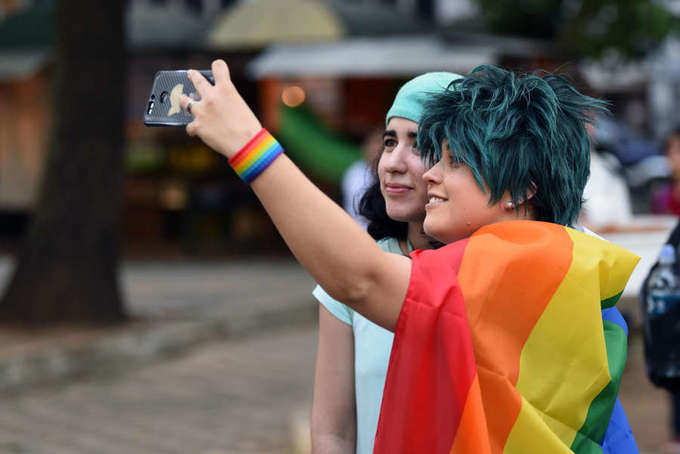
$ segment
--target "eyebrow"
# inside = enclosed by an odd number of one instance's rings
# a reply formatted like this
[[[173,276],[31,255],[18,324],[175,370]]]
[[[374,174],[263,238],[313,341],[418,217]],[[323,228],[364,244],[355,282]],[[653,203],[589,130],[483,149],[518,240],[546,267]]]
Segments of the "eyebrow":
[[[396,131],[394,130],[386,130],[383,134],[383,138],[388,137],[397,137]],[[407,137],[411,139],[413,139],[417,138],[417,131],[408,131],[407,133]]]

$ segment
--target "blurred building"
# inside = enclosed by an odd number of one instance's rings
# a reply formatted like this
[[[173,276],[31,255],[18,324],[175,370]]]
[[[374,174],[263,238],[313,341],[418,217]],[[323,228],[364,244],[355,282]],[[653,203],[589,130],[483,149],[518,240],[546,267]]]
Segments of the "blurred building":
[[[180,128],[147,128],[141,123],[154,73],[160,69],[207,68],[214,57],[226,58],[238,89],[270,130],[276,132],[290,155],[329,195],[339,200],[338,184],[343,171],[361,154],[358,145],[363,134],[384,121],[384,115],[401,83],[422,72],[442,70],[465,73],[479,64],[494,63],[517,69],[563,69],[565,61],[550,42],[489,34],[480,20],[475,1],[469,0],[129,0],[127,14],[127,36],[129,55],[125,204],[125,236],[132,247],[147,247],[151,244],[188,251],[205,252],[283,250],[281,241],[248,188],[240,183],[223,160]],[[51,119],[50,81],[53,66],[54,14],[53,0],[0,0],[0,235],[20,234],[34,201],[46,155]],[[646,107],[650,75],[615,86],[608,82],[593,85],[625,99],[639,99]],[[650,92],[665,93],[658,85]]]

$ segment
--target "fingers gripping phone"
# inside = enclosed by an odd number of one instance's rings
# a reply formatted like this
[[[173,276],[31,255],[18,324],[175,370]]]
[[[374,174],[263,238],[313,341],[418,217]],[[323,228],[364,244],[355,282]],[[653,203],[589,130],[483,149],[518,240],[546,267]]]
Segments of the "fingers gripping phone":
[[[179,102],[181,94],[192,95],[198,97],[194,86],[187,75],[187,70],[164,70],[156,73],[149,97],[147,103],[144,118],[144,124],[148,126],[185,126],[193,120],[193,116],[182,109]],[[214,79],[210,70],[201,70],[200,72],[210,83],[214,85]]]

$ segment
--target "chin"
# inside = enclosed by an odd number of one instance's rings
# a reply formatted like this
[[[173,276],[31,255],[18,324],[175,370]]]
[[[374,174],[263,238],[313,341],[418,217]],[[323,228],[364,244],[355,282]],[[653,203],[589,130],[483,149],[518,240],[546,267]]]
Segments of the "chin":
[[[405,208],[387,207],[386,211],[389,218],[396,221],[403,222],[409,222],[415,217],[411,210]]]
[[[423,229],[425,234],[431,238],[436,240],[447,245],[450,241],[445,238],[445,235],[441,235],[442,232],[438,231],[435,227],[427,223],[427,218],[423,224]]]

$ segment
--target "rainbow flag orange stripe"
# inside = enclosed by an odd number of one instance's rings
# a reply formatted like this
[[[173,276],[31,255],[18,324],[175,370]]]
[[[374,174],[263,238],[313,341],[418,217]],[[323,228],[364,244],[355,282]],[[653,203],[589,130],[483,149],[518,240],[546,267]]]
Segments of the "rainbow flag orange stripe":
[[[263,128],[258,134],[254,137],[235,155],[229,159],[229,163],[244,182],[250,183],[280,155],[284,152],[281,146],[267,130]]]
[[[414,251],[411,280],[396,330],[374,450],[378,454],[416,452],[466,454],[603,452],[600,447],[614,406],[626,357],[626,334],[620,325],[603,320],[601,309],[612,306],[620,296],[639,258],[616,245],[559,225],[532,221],[513,221],[486,226],[467,239],[433,251]]]

